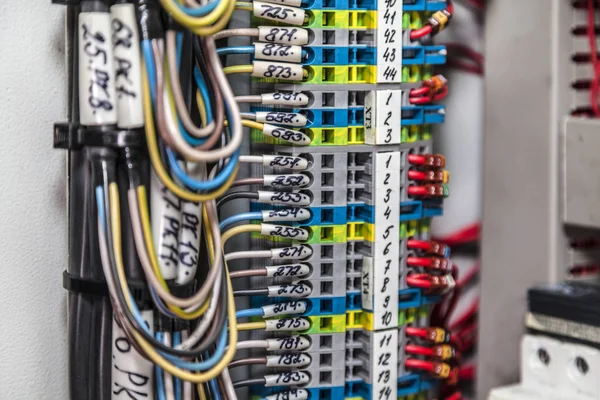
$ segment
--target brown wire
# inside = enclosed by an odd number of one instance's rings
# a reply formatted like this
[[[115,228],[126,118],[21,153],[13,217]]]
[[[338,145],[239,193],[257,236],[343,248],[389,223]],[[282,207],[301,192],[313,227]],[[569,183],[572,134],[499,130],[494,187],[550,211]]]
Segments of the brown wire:
[[[267,363],[267,358],[265,357],[254,357],[250,358],[247,358],[231,361],[228,366],[229,369],[234,368],[240,366],[248,365],[265,364]]]
[[[232,279],[246,277],[266,276],[267,274],[267,270],[263,268],[263,269],[250,270],[246,270],[230,272],[230,278]]]
[[[264,183],[264,179],[262,178],[244,178],[246,179],[241,179],[237,180],[232,183],[231,187],[236,187],[250,185],[263,185]]]

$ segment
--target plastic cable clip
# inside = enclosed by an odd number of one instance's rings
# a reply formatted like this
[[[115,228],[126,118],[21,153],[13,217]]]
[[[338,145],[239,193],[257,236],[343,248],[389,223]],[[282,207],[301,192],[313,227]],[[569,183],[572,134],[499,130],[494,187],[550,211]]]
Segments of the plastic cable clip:
[[[136,147],[140,147],[145,145],[145,136],[143,130],[139,129],[133,130],[120,130],[113,127],[100,126],[96,127],[89,127],[71,123],[54,123],[53,142],[53,148],[75,150],[88,146],[95,147],[109,147],[113,148]]]

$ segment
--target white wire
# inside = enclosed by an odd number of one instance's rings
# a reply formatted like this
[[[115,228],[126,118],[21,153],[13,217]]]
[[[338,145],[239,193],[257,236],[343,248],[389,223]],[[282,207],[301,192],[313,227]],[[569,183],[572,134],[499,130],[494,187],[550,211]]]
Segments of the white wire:
[[[237,400],[237,396],[228,368],[225,368],[222,372],[221,374],[224,387],[226,394],[225,399]]]
[[[183,381],[182,400],[193,400],[193,386],[191,382],[187,381]],[[182,334],[182,341],[186,340],[187,339],[189,335],[187,331],[183,331]]]
[[[170,374],[165,370],[163,370],[164,378],[164,383],[166,398],[166,400],[175,400],[174,382],[171,374]],[[165,332],[163,335],[163,343],[170,347],[171,345],[171,333]]]
[[[225,254],[225,260],[230,261],[245,258],[271,258],[272,254],[271,250],[260,250],[256,251],[245,251],[233,252]]]
[[[256,28],[237,28],[235,29],[229,29],[220,31],[213,35],[213,39],[216,40],[227,38],[235,36],[247,36],[254,37],[259,35],[259,30]]]
[[[269,344],[267,340],[247,340],[245,341],[241,341],[237,342],[236,350],[240,350],[245,349],[259,348],[268,348]]]
[[[263,163],[263,156],[240,156],[239,159],[240,162],[249,163]]]
[[[256,114],[254,113],[241,112],[240,115],[243,119],[252,120],[256,120]]]
[[[248,95],[244,96],[236,96],[235,98],[236,102],[241,103],[262,103],[262,96],[258,95]]]

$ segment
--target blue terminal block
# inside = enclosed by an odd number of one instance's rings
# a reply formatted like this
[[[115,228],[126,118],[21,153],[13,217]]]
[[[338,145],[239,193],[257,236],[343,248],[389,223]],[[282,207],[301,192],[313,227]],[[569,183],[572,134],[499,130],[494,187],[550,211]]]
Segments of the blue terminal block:
[[[306,302],[307,306],[307,311],[300,315],[304,316],[323,315],[343,315],[346,311],[346,297],[332,297],[292,299],[287,297],[268,297],[254,296],[250,298],[250,304],[252,308],[259,308],[266,305],[269,305],[297,300]]]
[[[445,105],[430,105],[428,106],[424,106],[423,115],[424,118],[423,121],[424,124],[443,124],[445,120]],[[403,123],[404,125],[404,120]]]
[[[409,374],[398,378],[397,393],[397,397],[404,397],[415,394],[430,390],[434,388],[435,382],[431,380],[426,379],[422,376],[417,374]]]
[[[446,0],[403,0],[403,11],[438,11],[446,8],[447,3]]]
[[[419,308],[426,305],[434,304],[440,301],[441,297],[436,295],[430,296],[424,296],[422,289],[404,289],[399,291],[399,304],[398,302],[399,309],[406,309]]]
[[[400,203],[400,222],[422,219],[424,217],[423,208],[423,201],[408,201]],[[358,215],[360,219],[368,223],[374,223],[374,213],[373,206],[364,204],[362,207]]]
[[[432,65],[446,64],[446,54],[447,54],[445,46],[410,46],[403,48],[403,65],[421,65],[425,64]]]
[[[346,214],[346,207],[341,206],[339,207],[309,207],[305,209],[310,210],[311,216],[307,220],[291,223],[291,225],[298,226],[332,225],[338,225],[347,223]],[[273,210],[287,208],[290,206],[272,205],[254,202],[250,202],[250,211],[255,212],[265,210]]]
[[[311,10],[319,10],[323,9],[327,11],[327,10],[331,9],[346,10],[352,9],[351,0],[303,0],[303,1],[300,7],[304,9]]]
[[[300,113],[307,117],[308,121],[305,126],[292,128],[295,129],[328,127],[345,127],[359,124],[349,122],[349,114],[345,108],[317,109],[301,109],[297,108],[291,109],[282,109],[280,108],[276,109],[262,106],[264,107],[252,107],[250,111],[255,112],[261,111],[286,112]]]
[[[308,398],[312,400],[329,399],[344,399],[344,386],[336,386],[334,387],[308,388],[302,388],[309,392]],[[288,391],[291,389],[285,386],[267,387],[255,385],[250,387],[251,393],[258,396],[264,397]]]
[[[306,65],[376,65],[377,61],[377,52],[375,47],[364,44],[345,47],[323,46],[308,46],[304,48],[308,55],[302,64]],[[446,50],[445,46],[409,46],[403,48],[403,65],[422,65],[424,64],[437,65],[446,63]]]
[[[423,218],[428,218],[442,216],[443,212],[442,201],[438,200],[427,200],[423,202],[423,210],[422,214]]]
[[[348,292],[347,290],[346,295],[346,311],[357,311],[362,309],[361,293],[360,291],[356,291]]]
[[[425,46],[425,59],[424,64],[432,64],[437,65],[446,63],[446,59],[447,51],[445,46]]]

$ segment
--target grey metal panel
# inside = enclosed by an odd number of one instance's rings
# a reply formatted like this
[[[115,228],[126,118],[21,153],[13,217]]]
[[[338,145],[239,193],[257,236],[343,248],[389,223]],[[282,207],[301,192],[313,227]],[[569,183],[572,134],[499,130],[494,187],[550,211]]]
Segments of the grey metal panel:
[[[600,168],[600,121],[578,118],[568,118],[565,123],[564,140],[564,154],[563,211],[564,223],[591,228],[600,228],[600,182],[594,175]]]
[[[519,381],[519,341],[523,331],[527,288],[535,284],[560,280],[564,274],[564,237],[559,216],[559,121],[568,111],[569,47],[570,2],[565,0],[503,0],[490,2],[486,15],[486,79],[484,141],[482,264],[482,295],[480,312],[477,399],[487,398],[490,388]]]

